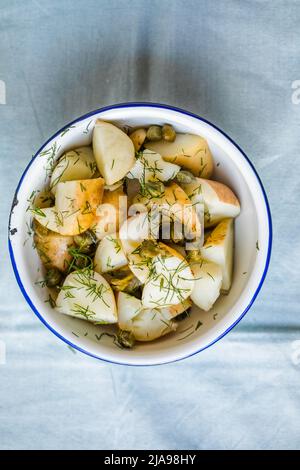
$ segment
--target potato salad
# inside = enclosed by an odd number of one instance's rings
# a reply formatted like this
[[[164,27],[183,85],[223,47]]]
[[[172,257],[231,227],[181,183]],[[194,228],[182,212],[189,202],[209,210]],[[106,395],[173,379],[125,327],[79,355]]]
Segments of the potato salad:
[[[179,133],[168,123],[133,129],[127,132],[112,123],[97,119],[94,125],[91,146],[78,147],[65,152],[52,166],[47,185],[35,201],[33,213],[34,243],[44,268],[43,280],[54,300],[52,305],[61,315],[68,315],[98,325],[115,325],[115,337],[118,345],[130,349],[136,342],[149,342],[175,331],[179,322],[188,316],[193,304],[203,311],[210,311],[219,296],[228,293],[231,287],[233,268],[234,222],[240,211],[240,205],[236,196],[228,186],[213,179],[214,161],[207,142],[202,136],[186,133]]]

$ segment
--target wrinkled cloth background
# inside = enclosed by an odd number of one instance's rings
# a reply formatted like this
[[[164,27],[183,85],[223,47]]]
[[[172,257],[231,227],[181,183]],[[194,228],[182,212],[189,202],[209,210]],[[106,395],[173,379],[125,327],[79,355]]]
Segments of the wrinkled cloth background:
[[[0,173],[1,183],[0,214],[2,255],[1,259],[0,344],[6,344],[6,364],[0,365],[0,448],[13,449],[183,449],[251,449],[300,448],[300,346],[299,287],[300,243],[299,239],[300,159],[300,100],[293,88],[300,79],[300,2],[296,0],[269,1],[133,0],[28,0],[0,0]],[[73,352],[45,328],[28,307],[16,284],[7,252],[7,221],[14,190],[23,171],[31,156],[49,136],[69,121],[95,108],[118,102],[143,100],[168,103],[200,114],[227,132],[247,153],[260,173],[268,195],[273,215],[274,237],[272,261],[266,281],[254,306],[239,325],[215,346],[183,362],[158,367],[134,368],[106,364]]]

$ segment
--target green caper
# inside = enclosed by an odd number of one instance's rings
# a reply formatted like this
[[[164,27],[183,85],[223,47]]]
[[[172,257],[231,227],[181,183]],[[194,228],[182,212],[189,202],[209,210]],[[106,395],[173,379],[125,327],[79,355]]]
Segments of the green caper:
[[[149,127],[147,131],[146,138],[150,141],[158,141],[162,139],[162,129],[160,126],[156,125],[153,125]]]
[[[95,238],[93,233],[89,231],[74,236],[74,240],[75,244],[79,247],[80,252],[85,253],[89,253],[95,244]]]
[[[162,182],[156,181],[154,182],[149,182],[145,184],[144,191],[145,195],[151,197],[155,198],[160,197],[164,194],[165,190],[164,184]]]
[[[63,277],[61,272],[56,268],[50,268],[46,273],[45,279],[45,283],[47,287],[55,287],[59,285],[60,285],[61,282]]]
[[[179,183],[188,184],[192,183],[195,179],[194,175],[188,171],[185,170],[181,170],[177,173],[176,178],[177,182]]]
[[[131,348],[134,346],[135,342],[135,338],[132,332],[124,330],[119,330],[117,334],[117,340],[120,345],[121,346],[125,348]]]
[[[202,260],[201,254],[200,250],[189,250],[187,256],[187,258],[190,263],[197,262],[201,262]]]
[[[162,137],[165,141],[170,142],[174,142],[176,138],[176,133],[172,125],[166,124],[164,124],[162,128]]]
[[[83,269],[91,265],[91,258],[88,256],[77,254],[76,258],[75,256],[75,261],[74,263],[77,269]]]
[[[140,281],[134,275],[128,267],[124,267],[110,273],[103,274],[104,278],[108,281],[114,291],[127,293],[131,295],[135,295],[138,291],[141,285]]]
[[[161,253],[161,250],[159,246],[155,241],[149,240],[144,240],[140,247],[139,252],[140,256],[141,256],[144,258],[151,258]]]
[[[122,292],[126,290],[133,277],[133,274],[129,274],[125,277],[121,278],[116,277],[111,278],[110,283],[113,289],[113,290]]]

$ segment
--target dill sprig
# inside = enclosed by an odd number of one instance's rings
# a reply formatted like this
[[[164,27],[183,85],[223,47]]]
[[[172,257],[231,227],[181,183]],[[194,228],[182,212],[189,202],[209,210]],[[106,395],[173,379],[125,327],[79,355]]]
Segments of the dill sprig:
[[[75,128],[75,125],[72,125],[62,131],[60,135],[60,137],[62,137],[66,134],[73,128]]]
[[[84,131],[83,130],[83,134],[88,134],[89,130],[89,128],[91,124],[93,121],[92,119],[91,122],[90,120],[86,127]]]
[[[41,217],[46,217],[46,215],[41,208],[37,207],[33,208],[30,208],[30,210],[32,213],[37,215]]]
[[[79,247],[70,247],[68,250],[69,254],[73,257],[69,264],[68,269],[68,273],[69,273],[73,270],[78,268],[77,264],[84,266],[84,270],[85,269],[93,270],[93,261],[91,257],[87,254],[82,252]]]
[[[60,146],[58,146],[56,140],[49,149],[40,152],[39,156],[43,157],[44,156],[48,157],[47,158],[46,167],[45,166],[46,174],[46,178],[48,178],[52,173],[53,169],[55,165],[55,159],[57,154],[60,149]]]
[[[75,315],[79,315],[84,317],[86,320],[90,320],[92,317],[96,316],[96,313],[92,310],[91,310],[89,306],[83,307],[83,306],[78,304],[74,304],[72,309],[71,310]]]
[[[104,297],[106,293],[110,291],[110,287],[108,287],[103,284],[97,284],[93,276],[93,272],[89,269],[85,269],[77,272],[76,273],[75,281],[82,287],[78,287],[78,289],[84,288],[86,292],[86,297],[91,297],[93,303],[99,298],[107,307],[111,307],[106,301]]]
[[[152,303],[156,304],[161,305],[161,301],[162,302],[167,305],[172,302],[173,298],[177,295],[181,302],[186,299],[186,295],[190,290],[189,288],[179,287],[178,283],[180,279],[186,280],[178,274],[187,268],[187,264],[185,260],[182,260],[176,268],[171,270],[168,270],[165,265],[165,261],[168,257],[159,255],[156,259],[156,262],[160,263],[162,267],[161,271],[157,273],[157,267],[152,275],[152,279],[154,283],[157,281],[159,282],[158,286],[162,293],[162,297],[157,301]]]

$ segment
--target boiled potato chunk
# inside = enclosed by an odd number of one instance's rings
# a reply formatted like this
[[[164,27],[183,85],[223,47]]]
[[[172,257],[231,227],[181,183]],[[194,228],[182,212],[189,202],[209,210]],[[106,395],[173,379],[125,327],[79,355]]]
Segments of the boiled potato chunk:
[[[142,303],[145,308],[165,307],[181,303],[189,297],[194,287],[194,277],[190,267],[186,261],[179,255],[172,256],[170,252],[170,256],[165,256],[159,255],[154,258],[152,264],[151,275],[144,285],[142,296]]]
[[[177,315],[182,313],[192,305],[189,299],[178,305],[160,309],[156,308],[152,309],[144,309],[141,301],[135,297],[122,293],[118,293],[118,322],[120,328],[127,331],[131,331],[138,341],[150,341],[158,338],[176,329],[177,325],[173,320]]]
[[[159,153],[163,158],[166,161],[177,164],[190,171],[196,176],[200,176],[206,178],[210,178],[213,172],[213,159],[206,140],[200,136],[192,134],[177,134],[176,138],[174,142],[161,141],[157,142],[146,142],[145,147],[150,150]]]
[[[182,187],[191,200],[192,204],[196,204],[203,201],[205,210],[204,211],[205,226],[210,227],[215,225],[224,218],[235,218],[240,212],[240,205],[237,198],[231,189],[222,183],[201,178],[195,178],[190,184],[181,184]]]
[[[141,184],[144,184],[151,181],[159,181],[164,182],[175,178],[176,174],[180,171],[180,166],[174,164],[169,162],[164,161],[161,156],[157,153],[150,150],[144,150],[138,158],[133,166],[127,175],[128,178],[135,178],[139,180]]]
[[[146,129],[142,128],[138,129],[137,129],[131,133],[130,134],[129,136],[133,143],[136,152],[139,151],[144,142],[146,138],[147,133]]]
[[[121,129],[110,123],[97,119],[93,133],[93,148],[96,161],[100,174],[104,177],[106,184],[111,185],[122,179],[134,165],[135,161],[135,149],[132,141]]]
[[[223,292],[228,292],[231,286],[233,266],[233,254],[234,232],[233,219],[227,218],[218,224],[207,238],[201,250],[201,255],[205,260],[213,262],[219,265],[222,270],[222,285],[221,287]]]
[[[66,271],[72,259],[72,257],[69,251],[73,244],[73,237],[65,236],[59,234],[51,231],[43,227],[39,226],[38,222],[35,222],[34,242],[42,262],[47,269],[56,268],[63,272]]]
[[[129,218],[124,222],[120,228],[119,235],[124,252],[128,255],[136,250],[143,241],[150,238],[150,224],[149,220],[148,213],[142,213]]]
[[[136,340],[139,341],[152,341],[161,337],[171,332],[175,331],[177,327],[177,323],[172,320],[169,315],[166,310],[152,309],[145,309],[138,315],[134,318],[132,331]]]
[[[156,339],[176,330],[177,328],[177,322],[173,320],[177,315],[181,314],[191,306],[191,302],[187,300],[182,303],[175,306],[171,306],[163,308],[145,309],[141,311],[138,315],[133,318],[132,327],[132,331],[137,341],[151,341]]]
[[[149,276],[151,263],[149,263],[149,259],[140,255],[138,248],[132,252],[127,254],[128,262],[128,266],[132,272],[138,279],[142,284],[145,284]]]
[[[56,207],[51,207],[49,208],[38,209],[35,209],[34,216],[35,221],[36,221],[45,228],[54,232],[59,233],[63,235],[67,235],[70,233],[64,233],[72,230],[68,226],[66,231],[63,225],[63,214],[57,211]]]
[[[94,157],[93,152],[91,147],[85,146],[87,147],[82,147],[66,152],[59,160],[53,171],[51,176],[50,185],[51,191],[55,194],[58,182],[69,181],[87,179],[92,178],[95,173],[97,169],[96,162]]]
[[[133,325],[133,321],[134,317],[138,315],[142,311],[143,307],[140,300],[133,296],[123,292],[119,292],[117,296],[118,321],[118,324],[121,330],[132,331]]]
[[[192,301],[200,308],[206,311],[210,310],[215,302],[219,296],[222,283],[222,270],[220,266],[214,263],[203,260],[200,262],[195,262],[191,264],[191,268],[195,279],[195,284],[191,296]]]
[[[61,313],[92,322],[103,324],[117,323],[117,311],[115,299],[113,292],[109,284],[99,273],[88,270],[84,270],[71,273],[66,278],[56,301],[56,309]]]
[[[104,182],[103,178],[99,178],[87,180],[71,181],[58,183],[56,193],[55,207],[42,209],[34,213],[35,219],[43,226],[62,235],[76,235],[85,231],[91,227],[96,217],[96,210],[102,199]]]
[[[93,230],[97,238],[100,240],[104,237],[109,234],[118,232],[120,224],[126,219],[127,215],[127,197],[124,192],[122,186],[113,191],[107,190],[104,191],[102,202],[98,207],[96,211],[96,218]]]
[[[66,181],[58,184],[56,190],[55,206],[48,208],[36,210],[34,214],[35,219],[42,225],[47,228],[62,235],[77,235],[89,229],[95,220],[96,214],[96,209],[99,205],[102,198],[104,182],[103,177],[94,179],[75,181]]]
[[[179,258],[184,259],[179,252],[161,242],[157,242],[156,240],[145,240],[132,252],[127,254],[129,268],[142,284],[145,284],[149,277],[152,271],[152,267],[153,261],[157,255],[174,256],[181,257]]]
[[[97,248],[94,261],[95,267],[95,271],[102,273],[113,271],[127,265],[128,261],[124,252],[119,238],[117,234],[108,235],[101,240]]]

